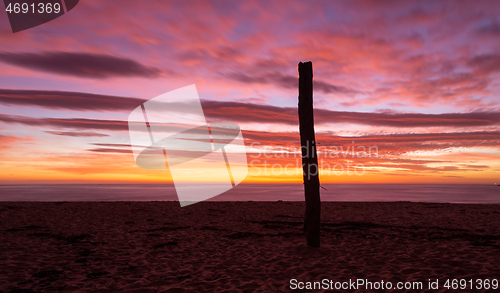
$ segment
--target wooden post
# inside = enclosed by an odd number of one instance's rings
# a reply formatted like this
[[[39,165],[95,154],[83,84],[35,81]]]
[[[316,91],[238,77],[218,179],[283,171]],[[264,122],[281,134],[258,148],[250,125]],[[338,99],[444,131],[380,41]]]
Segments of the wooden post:
[[[299,100],[298,104],[299,124],[301,144],[303,171],[303,177],[306,207],[304,222],[304,227],[308,246],[316,247],[320,247],[320,194],[319,173],[316,146],[314,126],[313,103],[313,83],[312,62],[298,63],[299,79]]]

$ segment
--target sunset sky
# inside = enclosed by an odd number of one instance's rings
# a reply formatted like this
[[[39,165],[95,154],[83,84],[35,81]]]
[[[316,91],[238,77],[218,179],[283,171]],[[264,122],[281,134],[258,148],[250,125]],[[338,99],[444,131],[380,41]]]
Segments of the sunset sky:
[[[339,150],[375,146],[378,154],[360,158],[344,152],[333,156],[319,156],[324,164],[364,165],[364,175],[323,173],[320,180],[332,183],[500,183],[500,1],[287,1],[110,1],[82,0],[70,13],[40,26],[13,34],[5,11],[0,12],[0,183],[111,183],[172,182],[167,171],[142,169],[136,165],[131,151],[127,120],[131,111],[144,102],[164,93],[193,84],[197,87],[207,121],[235,122],[242,128],[251,166],[245,182],[301,182],[300,164],[293,174],[264,174],[264,164],[295,164],[301,158],[282,151],[300,147],[297,111],[297,64],[301,61],[313,61],[316,138],[321,147]]]

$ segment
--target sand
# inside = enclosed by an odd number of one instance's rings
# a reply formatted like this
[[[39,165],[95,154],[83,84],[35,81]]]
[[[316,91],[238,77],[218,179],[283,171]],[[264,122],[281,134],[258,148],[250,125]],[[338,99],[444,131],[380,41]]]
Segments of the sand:
[[[424,289],[410,292],[448,292],[443,286],[446,279],[500,279],[500,205],[438,204],[398,202],[394,203],[322,203],[322,244],[320,248],[307,248],[301,222],[304,208],[303,202],[204,202],[182,208],[175,202],[61,202],[57,203],[3,202],[0,206],[0,290],[4,292],[49,292],[60,291],[105,292],[297,292],[302,290],[291,290],[291,278],[304,283],[326,279],[335,282],[364,279],[374,282],[389,281],[394,285],[398,282],[419,281],[424,282]],[[361,287],[356,290],[333,290],[325,292],[372,292]],[[440,282],[437,290],[427,288],[429,279]],[[496,290],[467,289],[453,292],[495,292]]]

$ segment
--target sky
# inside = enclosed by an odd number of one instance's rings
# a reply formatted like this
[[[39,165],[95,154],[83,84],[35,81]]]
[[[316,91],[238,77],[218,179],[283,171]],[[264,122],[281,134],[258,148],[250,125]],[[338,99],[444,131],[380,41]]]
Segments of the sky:
[[[127,120],[130,113],[144,102],[169,91],[195,84],[208,122],[231,122],[240,125],[248,154],[249,173],[244,182],[302,182],[297,108],[298,80],[297,63],[312,60],[314,73],[314,98],[316,138],[319,145],[320,181],[331,183],[500,183],[500,2],[496,1],[201,1],[112,1],[82,0],[70,12],[48,23],[13,34],[5,11],[0,13],[0,183],[154,183],[173,182],[169,171],[143,169],[136,165],[131,148]]]

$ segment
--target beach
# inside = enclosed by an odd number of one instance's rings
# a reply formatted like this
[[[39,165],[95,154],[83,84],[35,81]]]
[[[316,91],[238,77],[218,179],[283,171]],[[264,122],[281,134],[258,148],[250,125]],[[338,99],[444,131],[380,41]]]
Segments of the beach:
[[[293,288],[300,282],[320,282],[325,279],[340,284],[359,279],[377,283],[422,282],[423,289],[391,290],[395,292],[446,292],[445,280],[472,280],[472,286],[477,286],[477,280],[500,279],[500,204],[462,204],[395,202],[322,202],[321,248],[306,247],[303,224],[304,202],[203,202],[181,208],[177,202],[0,202],[0,239],[1,243],[0,264],[0,292],[52,292],[56,291],[111,292],[304,292]],[[307,292],[365,292],[378,291],[352,287],[347,289],[318,289]],[[468,288],[452,292],[496,292],[492,289]],[[438,289],[428,289],[429,281],[438,281]]]

